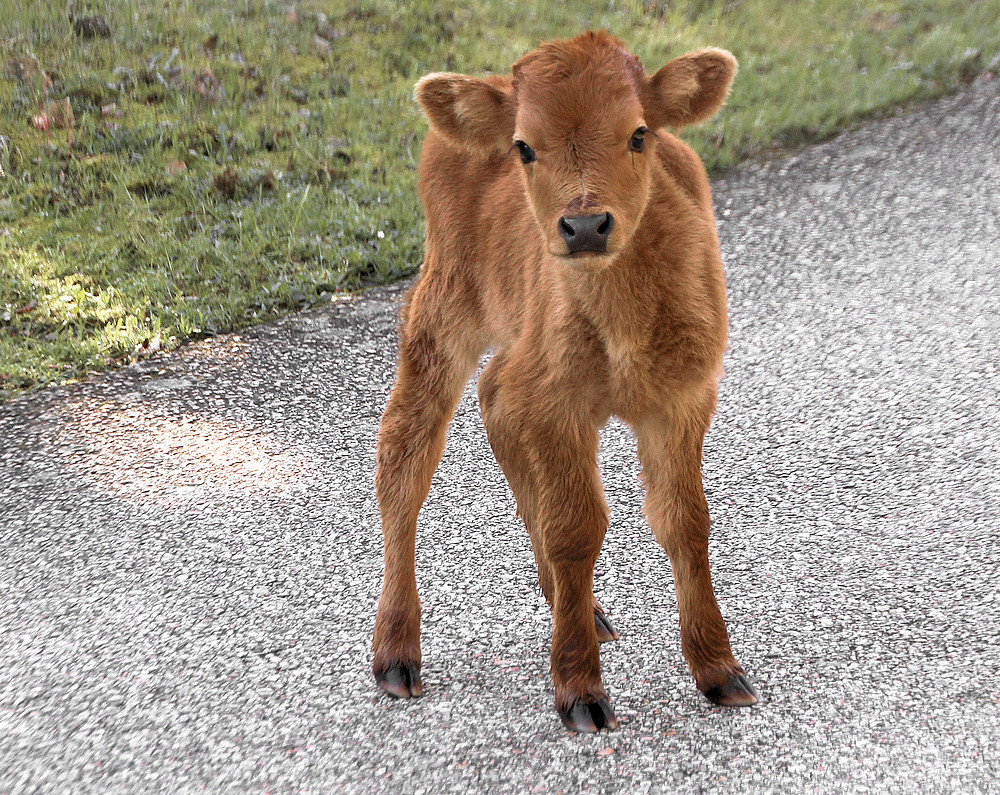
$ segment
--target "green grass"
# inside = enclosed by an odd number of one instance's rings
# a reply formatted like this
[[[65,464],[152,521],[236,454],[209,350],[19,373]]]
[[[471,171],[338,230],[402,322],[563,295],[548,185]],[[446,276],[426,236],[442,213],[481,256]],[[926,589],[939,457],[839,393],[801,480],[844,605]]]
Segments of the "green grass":
[[[319,1],[221,0],[77,0],[76,15],[102,15],[111,27],[111,38],[77,37],[61,0],[6,5],[0,19],[0,350],[0,397],[81,376],[207,334],[227,331],[329,300],[336,293],[414,273],[421,259],[422,220],[414,189],[416,161],[426,126],[411,98],[414,80],[428,71],[501,72],[539,41],[602,26],[622,37],[653,71],[674,55],[705,45],[728,47],[742,63],[729,105],[717,118],[685,133],[713,170],[723,169],[752,154],[801,145],[900,105],[940,95],[998,65],[1000,0],[740,0],[610,1],[550,3],[496,0],[345,0]],[[47,101],[66,99],[74,111],[72,129],[38,130],[30,123]]]

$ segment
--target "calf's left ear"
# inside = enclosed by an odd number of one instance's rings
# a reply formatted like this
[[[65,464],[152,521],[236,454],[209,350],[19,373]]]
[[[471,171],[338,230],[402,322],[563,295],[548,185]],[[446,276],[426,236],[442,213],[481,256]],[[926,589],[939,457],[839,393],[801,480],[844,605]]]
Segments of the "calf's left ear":
[[[726,50],[710,48],[681,56],[673,60],[645,81],[641,97],[647,124],[654,129],[666,126],[679,127],[697,123],[715,114],[724,103],[737,70],[737,62],[734,56]]]
[[[513,139],[515,114],[509,79],[499,78],[477,78],[453,73],[433,73],[424,77],[416,84],[415,95],[433,129],[453,143],[470,149],[484,151],[509,148]]]

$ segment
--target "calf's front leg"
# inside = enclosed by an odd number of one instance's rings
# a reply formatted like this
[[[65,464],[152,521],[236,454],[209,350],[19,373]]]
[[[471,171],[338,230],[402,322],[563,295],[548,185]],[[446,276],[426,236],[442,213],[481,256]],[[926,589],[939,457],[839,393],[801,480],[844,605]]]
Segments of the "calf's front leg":
[[[420,608],[415,573],[415,544],[417,516],[429,490],[431,480],[444,448],[447,425],[476,362],[478,351],[456,351],[429,330],[421,330],[419,306],[411,308],[410,319],[401,334],[398,376],[381,422],[377,454],[376,492],[382,520],[384,547],[384,577],[373,637],[373,672],[379,686],[388,694],[401,699],[422,695],[423,688],[420,676]]]
[[[714,391],[703,398],[701,410],[692,411],[687,407],[635,425],[643,480],[646,491],[645,510],[654,534],[671,559],[680,619],[682,652],[699,689],[713,703],[726,706],[748,706],[757,702],[757,696],[743,668],[733,656],[727,631],[714,594],[709,566],[708,545],[710,519],[701,476],[702,446],[714,401]]]

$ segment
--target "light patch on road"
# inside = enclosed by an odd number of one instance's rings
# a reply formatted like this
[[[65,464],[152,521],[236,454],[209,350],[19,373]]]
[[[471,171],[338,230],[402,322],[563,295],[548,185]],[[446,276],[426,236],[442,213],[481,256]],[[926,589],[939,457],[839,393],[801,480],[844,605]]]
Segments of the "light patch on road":
[[[254,494],[290,491],[310,479],[312,467],[307,459],[288,450],[275,436],[220,419],[182,414],[171,416],[150,415],[146,407],[106,403],[99,406],[74,404],[66,406],[64,432],[72,438],[69,446],[61,446],[70,468],[82,478],[119,498],[174,503],[194,498],[218,500],[220,492]]]

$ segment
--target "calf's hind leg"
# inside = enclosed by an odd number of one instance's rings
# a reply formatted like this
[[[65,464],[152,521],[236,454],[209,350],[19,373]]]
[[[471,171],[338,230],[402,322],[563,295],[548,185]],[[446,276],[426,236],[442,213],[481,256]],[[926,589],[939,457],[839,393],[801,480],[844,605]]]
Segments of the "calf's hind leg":
[[[757,702],[756,694],[742,667],[733,656],[726,628],[714,594],[709,567],[708,544],[710,519],[702,484],[701,469],[703,439],[714,407],[714,390],[706,391],[694,407],[685,406],[635,426],[646,494],[645,509],[654,534],[671,559],[680,617],[682,651],[699,690],[714,703],[727,706],[749,706]]]
[[[552,573],[549,565],[544,556],[537,518],[535,476],[520,454],[525,447],[519,437],[518,429],[511,425],[498,401],[498,391],[502,372],[506,362],[506,354],[500,353],[493,357],[479,378],[479,399],[483,420],[491,447],[516,499],[518,514],[523,520],[530,539],[536,563],[539,586],[549,606],[553,605],[554,589]],[[619,636],[598,600],[592,596],[596,632],[599,644],[618,640]]]
[[[391,696],[402,698],[423,695],[420,673],[420,608],[415,575],[415,543],[417,518],[444,447],[446,430],[464,386],[474,369],[481,351],[469,342],[479,337],[472,329],[457,329],[457,317],[448,326],[434,310],[445,302],[430,303],[432,281],[420,283],[408,309],[400,337],[398,374],[381,422],[377,454],[376,492],[382,520],[384,547],[384,577],[373,637],[373,672],[379,686]],[[454,333],[442,334],[448,328]]]
[[[480,381],[480,400],[489,439],[528,525],[539,569],[540,581],[554,612],[551,663],[557,710],[565,726],[585,733],[618,726],[601,679],[593,594],[593,567],[601,547],[609,519],[597,468],[597,429],[592,420],[554,416],[552,408],[518,401],[513,393],[507,405],[497,375],[500,361]]]

